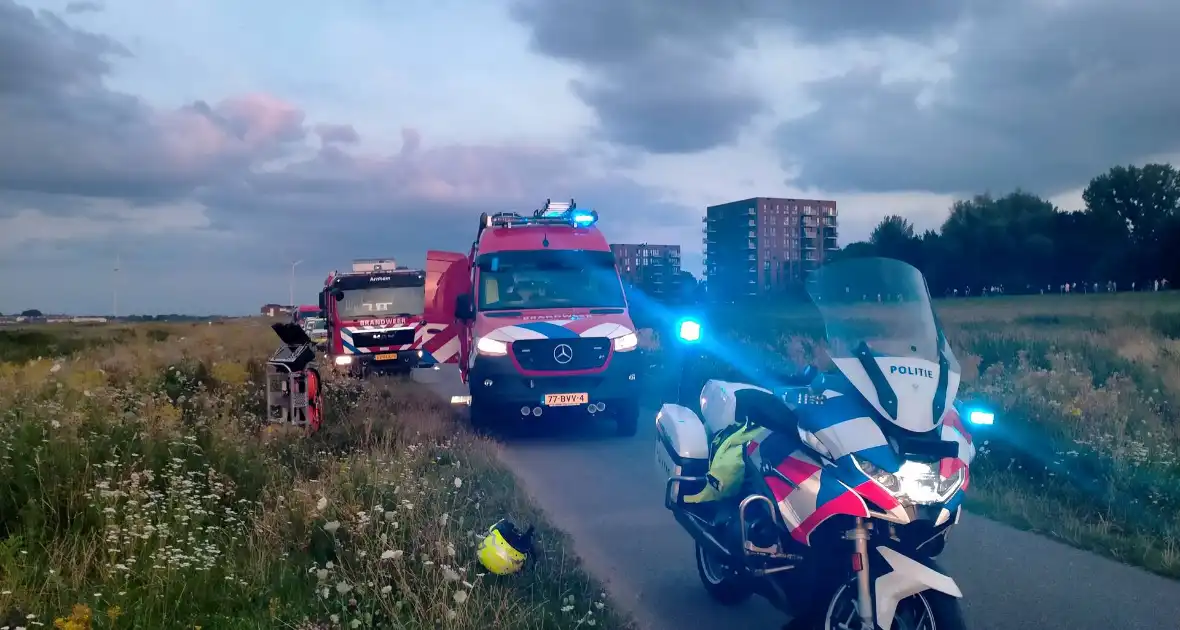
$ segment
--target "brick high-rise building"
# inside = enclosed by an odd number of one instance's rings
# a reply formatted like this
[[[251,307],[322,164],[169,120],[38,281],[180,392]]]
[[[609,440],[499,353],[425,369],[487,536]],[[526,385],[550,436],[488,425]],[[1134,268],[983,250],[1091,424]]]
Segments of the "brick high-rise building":
[[[810,273],[819,267],[837,246],[837,210],[835,201],[773,198],[752,198],[708,207],[704,218],[705,270],[706,288],[712,298],[728,300],[754,295],[763,295],[785,291],[806,281]]]
[[[679,245],[656,245],[643,243],[641,244],[611,244],[611,248],[621,277],[624,283],[641,291],[652,299],[661,299],[675,296],[679,286],[681,266],[680,267],[681,254]]]

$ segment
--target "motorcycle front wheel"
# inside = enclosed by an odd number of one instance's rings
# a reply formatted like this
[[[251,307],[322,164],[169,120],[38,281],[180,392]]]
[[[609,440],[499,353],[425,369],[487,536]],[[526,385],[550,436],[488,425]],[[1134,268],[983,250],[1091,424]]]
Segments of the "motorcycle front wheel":
[[[752,593],[745,585],[740,575],[720,562],[716,555],[704,548],[700,543],[696,543],[696,560],[699,577],[705,589],[714,600],[724,605],[731,606],[739,604],[749,599]]]
[[[967,630],[957,598],[937,591],[927,590],[904,599],[899,604],[890,630]],[[816,630],[861,630],[861,624],[857,609],[857,591],[855,578],[840,587],[833,596],[828,606],[822,622],[816,626]]]

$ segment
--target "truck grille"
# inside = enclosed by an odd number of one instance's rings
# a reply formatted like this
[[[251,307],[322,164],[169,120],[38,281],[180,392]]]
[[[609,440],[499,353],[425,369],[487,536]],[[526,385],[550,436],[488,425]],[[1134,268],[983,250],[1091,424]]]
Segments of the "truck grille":
[[[521,367],[527,370],[547,371],[588,370],[601,367],[605,362],[610,351],[611,339],[595,337],[587,338],[540,339],[515,341],[512,345],[514,354]],[[555,358],[555,353],[562,344],[569,347],[569,353],[573,355],[568,362],[562,363]]]
[[[376,332],[355,332],[352,336],[354,346],[360,348],[364,347],[395,346],[402,346],[412,344],[415,338],[415,329],[402,329]]]

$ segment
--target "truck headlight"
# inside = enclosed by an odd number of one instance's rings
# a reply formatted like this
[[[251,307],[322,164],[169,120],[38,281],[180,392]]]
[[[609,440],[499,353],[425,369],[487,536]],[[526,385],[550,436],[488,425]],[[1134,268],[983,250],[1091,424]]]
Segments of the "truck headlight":
[[[625,352],[633,350],[638,346],[638,337],[636,333],[632,332],[613,339],[613,347],[616,352]]]
[[[941,477],[938,462],[931,463],[907,461],[902,464],[896,474],[890,473],[881,469],[865,459],[853,456],[862,471],[888,490],[904,503],[919,505],[926,505],[944,502],[956,491],[963,481],[965,469],[961,469],[948,477]]]
[[[507,355],[508,349],[507,343],[485,337],[481,337],[476,340],[476,350],[481,354],[491,356],[503,356]]]
[[[348,355],[337,355],[334,359],[335,364],[338,366],[344,366],[352,364],[352,357]]]

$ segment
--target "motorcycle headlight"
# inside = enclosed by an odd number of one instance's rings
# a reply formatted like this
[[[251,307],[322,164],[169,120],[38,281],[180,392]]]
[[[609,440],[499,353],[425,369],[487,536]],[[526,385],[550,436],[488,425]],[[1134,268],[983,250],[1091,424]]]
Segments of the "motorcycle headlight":
[[[949,498],[962,482],[964,475],[964,468],[947,477],[942,477],[939,471],[939,462],[929,463],[910,461],[904,462],[895,474],[883,470],[863,458],[856,458],[856,462],[864,472],[892,493],[902,502],[917,505],[925,505],[943,502]]]

